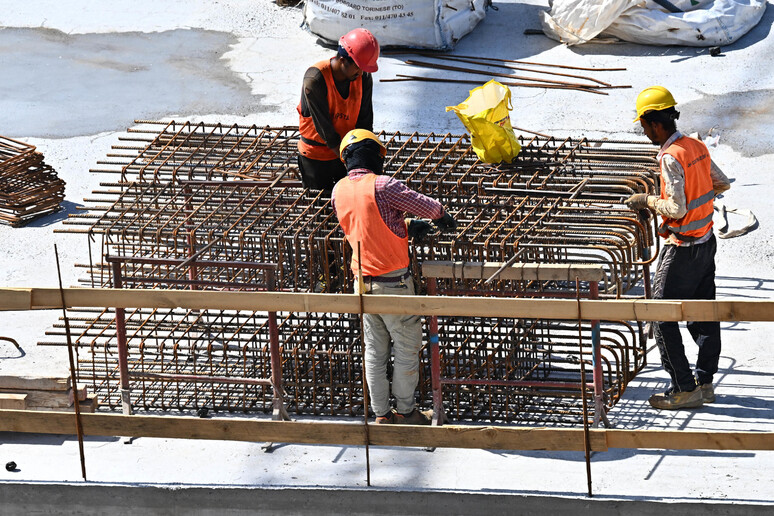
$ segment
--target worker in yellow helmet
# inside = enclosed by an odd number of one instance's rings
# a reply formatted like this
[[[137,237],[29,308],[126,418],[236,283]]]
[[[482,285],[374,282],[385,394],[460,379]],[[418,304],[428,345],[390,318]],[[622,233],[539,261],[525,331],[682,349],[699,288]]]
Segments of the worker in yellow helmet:
[[[429,222],[418,219],[404,219],[406,212],[432,220],[440,231],[456,229],[456,223],[439,202],[410,189],[402,182],[381,173],[386,149],[377,136],[365,129],[356,129],[348,132],[341,141],[340,158],[346,164],[347,176],[335,184],[331,199],[336,215],[352,249],[351,270],[357,279],[360,270],[363,276],[362,286],[356,279],[356,292],[381,295],[415,295],[414,283],[409,268],[409,236],[416,241],[427,237],[435,228]],[[432,410],[423,412],[416,408],[415,391],[418,381],[419,357],[422,339],[421,317],[412,315],[364,314],[365,370],[371,405],[377,424],[430,424]],[[392,347],[393,358],[392,390],[386,373]],[[395,410],[390,403],[390,389],[396,401]]]
[[[624,202],[633,210],[650,209],[663,218],[658,231],[665,243],[659,257],[653,288],[653,299],[715,299],[715,265],[716,241],[712,231],[713,201],[716,195],[730,188],[729,180],[711,160],[708,149],[703,142],[683,135],[675,126],[680,113],[675,109],[677,103],[671,93],[663,86],[653,86],[642,91],[636,99],[637,116],[634,121],[640,123],[647,137],[660,148],[658,155],[660,166],[660,195],[634,194]],[[657,409],[695,408],[715,401],[713,375],[717,372],[721,345],[720,322],[689,321],[687,327],[699,349],[694,375],[687,359],[678,322],[654,322],[654,333],[664,367],[671,377],[671,388],[665,392],[652,395],[649,399],[650,404]]]

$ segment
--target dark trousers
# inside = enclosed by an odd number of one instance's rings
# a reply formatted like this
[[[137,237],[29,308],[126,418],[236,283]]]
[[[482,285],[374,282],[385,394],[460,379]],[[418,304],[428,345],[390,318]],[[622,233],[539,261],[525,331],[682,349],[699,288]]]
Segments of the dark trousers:
[[[653,287],[653,299],[715,299],[715,265],[716,241],[714,234],[707,242],[689,247],[680,247],[672,245],[665,245],[660,254]],[[700,384],[711,383],[717,370],[721,348],[720,327],[719,322],[709,321],[700,322],[692,321],[687,323],[687,328],[699,349],[694,379],[686,354],[677,322],[658,322],[654,324],[655,336],[661,356],[662,365],[671,377],[673,389],[680,391],[689,391],[695,389],[696,381]]]
[[[304,187],[317,190],[332,190],[336,183],[341,179],[347,175],[346,165],[339,159],[324,161],[315,160],[307,158],[299,154],[298,157],[298,167],[301,174],[301,179]]]

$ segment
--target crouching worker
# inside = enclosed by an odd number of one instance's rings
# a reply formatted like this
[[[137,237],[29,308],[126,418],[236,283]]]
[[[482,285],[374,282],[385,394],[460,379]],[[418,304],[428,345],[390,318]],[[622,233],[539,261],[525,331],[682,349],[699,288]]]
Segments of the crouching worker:
[[[415,295],[414,283],[409,268],[408,236],[421,240],[433,230],[431,223],[417,219],[404,220],[405,212],[433,220],[440,230],[455,229],[456,223],[439,202],[409,189],[405,184],[386,175],[381,175],[386,149],[373,132],[363,129],[354,129],[345,134],[340,147],[340,155],[347,168],[347,176],[336,183],[332,193],[334,211],[352,249],[351,268],[357,279],[358,269],[362,268],[364,293],[382,295]],[[420,315],[364,314],[365,370],[371,405],[377,424],[405,424],[428,425],[433,411],[422,412],[416,408],[415,391],[418,382],[419,356],[422,340],[422,331]],[[395,410],[390,405],[390,385],[386,371],[392,348],[394,354],[392,392],[396,402]],[[355,292],[360,287],[356,279]]]

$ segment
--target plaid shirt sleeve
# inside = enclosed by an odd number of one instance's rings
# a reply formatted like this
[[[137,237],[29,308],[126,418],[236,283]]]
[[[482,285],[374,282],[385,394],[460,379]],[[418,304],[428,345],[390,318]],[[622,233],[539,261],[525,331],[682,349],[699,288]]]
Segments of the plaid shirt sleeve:
[[[403,183],[388,176],[378,176],[375,183],[375,198],[381,216],[388,227],[398,236],[402,238],[406,236],[406,230],[404,219],[406,213],[430,219],[436,219],[442,217],[444,213],[443,206],[437,201],[410,189]]]

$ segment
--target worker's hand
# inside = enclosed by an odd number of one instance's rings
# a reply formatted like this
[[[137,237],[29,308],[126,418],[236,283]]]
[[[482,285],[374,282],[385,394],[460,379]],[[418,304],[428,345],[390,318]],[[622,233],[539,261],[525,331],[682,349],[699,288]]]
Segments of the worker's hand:
[[[456,220],[449,214],[445,213],[441,218],[435,219],[433,221],[440,231],[455,230],[457,226]]]
[[[410,219],[408,222],[407,229],[408,235],[413,238],[416,242],[420,242],[425,239],[428,235],[434,231],[434,227],[429,223],[423,220],[419,219]]]
[[[731,184],[717,184],[713,185],[713,192],[715,196],[717,196],[723,193],[731,188]]]
[[[628,208],[632,210],[637,211],[643,209],[648,208],[648,194],[642,193],[631,195],[631,196],[624,201]]]

